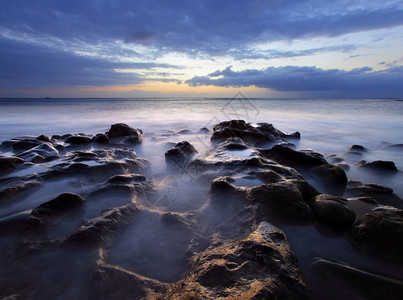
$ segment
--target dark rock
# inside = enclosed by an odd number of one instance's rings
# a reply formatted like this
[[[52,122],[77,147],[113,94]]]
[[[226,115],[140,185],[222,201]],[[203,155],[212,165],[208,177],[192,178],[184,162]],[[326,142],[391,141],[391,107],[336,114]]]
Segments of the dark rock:
[[[395,144],[393,145],[389,145],[384,147],[383,150],[390,151],[402,151],[403,149],[403,144]]]
[[[98,159],[98,155],[96,153],[92,152],[79,150],[80,151],[75,151],[69,156],[69,160],[76,162],[89,161],[97,160]]]
[[[206,134],[210,132],[210,130],[208,128],[204,127],[200,129],[199,132],[202,133]]]
[[[273,125],[265,123],[260,123],[255,126],[242,120],[232,120],[219,123],[213,127],[213,133],[210,141],[217,142],[222,142],[232,137],[236,137],[240,138],[248,145],[256,146],[275,141],[285,137],[285,134],[273,127]]]
[[[24,193],[31,191],[36,188],[42,185],[41,184],[41,183],[37,181],[33,180],[24,180],[24,181],[8,187],[0,191],[0,203],[7,201]]]
[[[42,204],[36,208],[32,211],[32,215],[40,218],[44,218],[58,215],[63,214],[71,210],[78,208],[82,206],[84,201],[79,195],[72,193],[63,193],[57,197]]]
[[[361,145],[352,145],[348,147],[346,151],[351,152],[368,152],[368,149]]]
[[[224,142],[219,147],[227,150],[240,150],[247,149],[248,147],[243,141],[241,138],[236,137],[232,137],[230,138],[229,138]]]
[[[344,159],[338,155],[336,154],[331,154],[326,157],[330,162],[334,164],[339,163],[345,162],[344,161]]]
[[[177,143],[174,147],[170,149],[165,153],[165,157],[167,165],[171,167],[178,168],[183,168],[197,152],[197,151],[190,143],[186,141],[182,141],[182,142]]]
[[[368,213],[363,216],[356,222],[352,228],[350,241],[357,247],[362,250],[385,258],[401,265],[403,264],[403,210],[389,207],[380,207],[375,209],[373,213]]]
[[[367,167],[375,169],[391,171],[398,171],[394,162],[392,161],[388,161],[376,160],[378,161],[368,162],[360,162],[359,165],[363,167]]]
[[[28,235],[26,234],[40,228],[43,224],[42,220],[33,216],[28,212],[24,211],[10,216],[0,218],[0,235],[6,235],[21,234]]]
[[[210,189],[211,193],[216,193],[220,194],[223,193],[234,192],[236,191],[236,187],[231,184],[232,183],[235,181],[233,178],[229,177],[221,177],[214,179],[211,183]]]
[[[8,156],[0,156],[0,176],[2,173],[6,173],[12,171],[16,168],[16,166],[23,164],[25,161],[24,159],[16,157]]]
[[[300,132],[296,131],[298,132],[295,132],[291,134],[287,134],[286,133],[285,138],[292,139],[300,139],[301,135]]]
[[[192,131],[187,129],[185,129],[178,131],[177,134],[192,134]]]
[[[383,186],[376,184],[371,184],[363,183],[359,181],[349,180],[346,191],[344,196],[349,198],[350,197],[372,197],[382,205],[390,205],[399,208],[403,209],[403,200],[395,194],[393,193],[393,189]]]
[[[100,243],[107,243],[116,231],[120,229],[130,221],[134,215],[138,210],[134,203],[130,202],[130,203],[120,207],[112,209],[105,210],[100,216],[89,220],[83,225],[66,240],[67,243],[80,244],[88,244],[92,245]]]
[[[44,143],[44,142],[34,139],[22,139],[14,142],[13,141],[12,147],[14,152],[22,152],[31,149]]]
[[[127,125],[122,123],[120,123],[112,125],[107,134],[108,139],[119,137],[131,137],[139,143],[141,143],[142,139],[142,131],[139,129],[135,129]]]
[[[343,229],[347,228],[353,224],[355,220],[355,212],[348,207],[348,201],[341,197],[330,195],[325,194],[321,194],[314,197],[314,201],[310,205],[310,206],[316,217],[320,222],[325,224],[335,229]]]
[[[74,136],[69,137],[64,141],[67,143],[74,145],[79,145],[88,144],[92,141],[90,137],[78,135],[74,135]]]
[[[107,183],[120,184],[129,184],[135,182],[145,182],[147,181],[147,177],[143,175],[139,174],[120,174],[112,177],[107,181]]]
[[[107,144],[109,141],[108,137],[104,134],[97,134],[92,138],[92,142],[100,144]]]
[[[327,164],[326,159],[321,154],[314,152],[310,150],[303,150],[297,151],[281,145],[277,145],[268,150],[258,150],[263,156],[276,161],[281,164],[293,167],[304,166],[311,166],[309,167]]]
[[[262,222],[257,229],[241,240],[225,244],[221,246],[206,250],[197,257],[194,266],[187,277],[173,286],[164,296],[170,299],[183,299],[183,295],[188,295],[188,299],[307,299],[311,299],[311,294],[305,282],[296,257],[290,248],[285,235],[282,231],[266,222]]]
[[[320,179],[331,184],[345,186],[348,182],[348,180],[345,171],[341,168],[340,167],[328,164],[324,164],[319,166],[314,167],[311,169],[313,173],[320,177]]]
[[[41,135],[36,138],[36,139],[40,141],[51,143],[52,142],[50,137],[49,137],[45,135]]]
[[[15,155],[24,159],[29,158],[33,159],[34,157],[38,155],[43,157],[44,158],[50,158],[48,157],[54,158],[58,158],[59,156],[59,152],[55,149],[53,145],[49,143],[41,142],[43,143],[23,152],[17,154]]]
[[[255,187],[249,188],[248,196],[247,198],[248,202],[256,206],[256,210],[263,215],[264,220],[266,220],[275,224],[288,223],[293,223],[295,222],[312,220],[313,216],[312,211],[304,200],[302,194],[296,186],[290,182],[280,182],[278,183],[267,184]]]

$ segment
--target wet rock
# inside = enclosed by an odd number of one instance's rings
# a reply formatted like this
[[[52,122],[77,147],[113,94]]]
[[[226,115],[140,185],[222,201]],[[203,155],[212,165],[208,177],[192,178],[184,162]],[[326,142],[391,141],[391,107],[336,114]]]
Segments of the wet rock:
[[[189,299],[311,299],[311,295],[300,270],[297,259],[291,250],[284,233],[279,229],[266,222],[262,222],[257,229],[241,240],[225,244],[205,251],[196,257],[194,266],[187,277],[173,286],[165,296],[170,299],[183,299],[183,295],[188,295]]]
[[[107,144],[109,141],[108,137],[104,134],[97,134],[92,138],[92,142],[99,144]]]
[[[40,141],[51,143],[52,142],[50,137],[45,135],[41,135],[36,138],[36,139]]]
[[[94,245],[102,243],[106,243],[112,238],[114,233],[128,223],[132,218],[138,211],[138,209],[134,203],[131,202],[121,207],[104,210],[100,216],[89,220],[83,225],[76,230],[66,241],[67,243],[82,244],[87,244]]]
[[[9,216],[0,218],[0,234],[2,235],[25,234],[34,231],[42,226],[42,220],[31,215],[30,210],[26,210],[28,211],[23,211]]]
[[[41,218],[45,218],[60,215],[75,209],[82,207],[84,201],[79,195],[72,193],[63,193],[57,197],[42,204],[36,208],[32,211],[32,215]]]
[[[369,162],[363,161],[359,162],[359,166],[364,167],[381,170],[392,171],[398,171],[394,162],[393,161],[389,161],[375,160],[377,161]]]
[[[307,204],[298,188],[290,182],[280,182],[278,183],[267,184],[255,187],[249,188],[247,199],[249,203],[256,206],[256,211],[262,213],[262,217],[266,220],[275,223],[273,224],[289,223],[293,223],[301,221],[313,220],[313,215],[311,210]]]
[[[333,164],[339,163],[343,163],[344,161],[344,159],[338,155],[336,154],[331,154],[326,157],[329,162]]]
[[[204,127],[200,129],[199,128],[199,133],[203,133],[206,134],[210,132],[210,130],[208,128]]]
[[[393,189],[383,186],[376,184],[370,184],[359,182],[361,181],[349,180],[346,191],[344,195],[346,198],[353,197],[372,197],[381,204],[386,205],[390,205],[399,208],[403,209],[403,200],[395,194],[393,193]]]
[[[18,152],[22,152],[31,149],[44,143],[44,142],[34,139],[22,139],[20,140],[14,140],[12,146],[13,151],[17,153]]]
[[[290,139],[300,139],[301,137],[301,136],[300,132],[296,131],[298,132],[295,132],[291,134],[287,134],[286,133],[285,138]]]
[[[316,217],[320,222],[325,224],[335,229],[346,229],[354,223],[355,219],[355,212],[348,207],[348,201],[341,197],[325,194],[321,194],[316,196],[310,205],[310,206]]]
[[[354,225],[351,230],[350,241],[357,247],[362,250],[385,258],[401,265],[403,264],[403,210],[390,207],[380,207],[374,209],[373,213],[368,213],[361,217]]]
[[[345,186],[348,182],[348,180],[345,171],[341,168],[340,167],[328,164],[325,164],[311,168],[312,172],[316,175],[322,180],[331,184]]]
[[[363,146],[361,145],[353,145],[349,146],[346,150],[348,152],[369,152],[369,150]]]
[[[10,156],[0,156],[0,175],[4,174],[5,173],[13,171],[17,166],[22,164],[26,161],[24,159],[16,157]]]
[[[35,180],[28,180],[26,181],[24,180],[19,182],[14,185],[7,187],[2,190],[0,190],[0,203],[2,203],[16,197],[21,195],[27,192],[29,192],[42,185],[41,184],[41,183]]]
[[[142,142],[142,131],[139,129],[135,129],[123,123],[120,123],[112,125],[107,134],[108,139],[120,137],[130,137],[133,139],[130,141],[140,143]]]
[[[83,145],[91,143],[91,138],[87,136],[75,135],[70,137],[69,137],[64,141],[67,143],[74,145]]]
[[[170,149],[165,153],[165,157],[167,165],[171,167],[178,168],[183,168],[197,152],[197,150],[190,143],[186,141],[182,141],[182,142],[177,143],[174,147]]]
[[[111,177],[107,182],[107,183],[118,184],[130,184],[136,182],[145,182],[147,181],[147,177],[141,174],[121,174]]]
[[[92,152],[79,150],[80,151],[75,151],[70,154],[72,155],[69,155],[68,160],[70,160],[76,162],[89,161],[96,160],[98,159],[98,155],[96,153]]]
[[[192,131],[187,129],[185,129],[178,131],[177,134],[192,134]]]
[[[248,147],[241,138],[236,137],[232,137],[230,138],[229,138],[224,142],[220,145],[220,148],[228,150],[240,150],[247,149]]]
[[[38,156],[42,156],[45,159],[51,160],[59,157],[59,153],[54,147],[52,144],[41,142],[43,143],[30,149],[19,153],[15,155],[17,156],[24,159],[32,159]]]
[[[320,153],[314,152],[311,150],[303,150],[297,151],[285,146],[277,145],[268,150],[259,150],[260,153],[265,157],[273,160],[281,164],[286,165],[291,167],[306,166],[310,166],[310,167],[327,164],[326,159]]]
[[[105,264],[100,264],[93,276],[96,280],[95,290],[97,291],[93,298],[108,299],[124,299],[128,298],[135,299],[145,299],[152,298],[157,293],[165,294],[168,285],[155,280],[149,279],[116,266]]]
[[[211,139],[212,142],[222,142],[232,137],[236,137],[240,138],[248,145],[254,146],[261,145],[278,140],[285,137],[284,133],[278,130],[271,124],[263,123],[259,123],[255,126],[242,120],[232,120],[219,123],[213,127],[213,133]]]
[[[350,170],[350,166],[346,163],[337,163],[336,166],[344,170],[345,171],[346,171]]]
[[[233,178],[229,177],[220,177],[215,179],[214,179],[211,184],[210,189],[211,193],[216,194],[228,193],[232,193],[236,191],[236,187],[231,184],[232,183],[236,181]]]
[[[320,194],[319,193],[312,185],[311,185],[306,181],[304,179],[298,178],[292,178],[294,179],[289,179],[287,180],[288,182],[293,184],[300,192],[305,202],[309,205],[314,201],[314,197]]]

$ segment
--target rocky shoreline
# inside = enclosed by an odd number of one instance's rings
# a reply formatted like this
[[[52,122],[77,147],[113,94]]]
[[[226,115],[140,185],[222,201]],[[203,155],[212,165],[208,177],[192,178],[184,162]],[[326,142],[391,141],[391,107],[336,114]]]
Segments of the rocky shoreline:
[[[344,299],[364,298],[377,299],[399,299],[403,293],[403,200],[388,187],[349,179],[346,172],[350,167],[340,155],[325,156],[311,150],[297,150],[293,142],[301,138],[300,132],[285,134],[268,123],[250,124],[240,119],[217,123],[212,129],[202,128],[200,133],[210,135],[211,143],[207,151],[201,151],[187,141],[176,141],[165,153],[169,191],[165,198],[156,197],[157,184],[150,174],[151,162],[137,155],[135,150],[143,141],[143,131],[124,124],[115,124],[106,132],[91,136],[84,134],[16,138],[2,142],[0,148],[0,297],[10,299],[74,298],[131,299],[309,299],[313,298]],[[188,184],[196,192],[185,201],[201,201],[197,208],[176,210],[169,208],[176,190],[175,177],[190,177]],[[392,161],[360,161],[357,165],[365,170],[391,173],[400,172]],[[353,144],[346,151],[346,155],[358,156],[369,149]],[[342,246],[322,252],[310,250],[315,243]],[[197,193],[196,187],[204,189],[205,193]],[[341,251],[344,259],[340,259],[336,251]]]

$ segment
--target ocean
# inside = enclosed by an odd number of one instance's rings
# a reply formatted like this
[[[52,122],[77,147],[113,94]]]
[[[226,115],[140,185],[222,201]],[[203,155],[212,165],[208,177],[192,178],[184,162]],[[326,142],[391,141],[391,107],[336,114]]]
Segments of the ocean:
[[[105,98],[99,99],[0,99],[0,142],[19,136],[32,136],[77,133],[93,134],[106,132],[113,123],[125,123],[133,127],[142,129],[145,137],[142,147],[135,149],[137,153],[149,159],[155,168],[163,167],[165,147],[158,147],[160,138],[161,133],[188,130],[192,133],[197,133],[200,128],[206,127],[210,129],[219,122],[232,119],[241,119],[252,123],[265,122],[270,123],[283,132],[301,132],[301,140],[296,143],[297,149],[311,149],[326,156],[332,154],[342,155],[350,145],[357,144],[365,147],[370,151],[362,157],[350,158],[350,169],[347,174],[350,179],[357,179],[366,182],[383,184],[393,188],[399,196],[403,197],[402,177],[400,173],[392,178],[375,173],[363,172],[354,165],[360,160],[392,160],[399,170],[403,170],[403,153],[383,150],[388,144],[403,144],[403,101],[390,99],[249,99],[239,92],[234,98],[152,98],[120,99]],[[202,148],[208,148],[209,142],[206,136],[202,142],[200,136],[195,136],[188,133],[167,137],[165,142],[177,142],[185,140],[195,143]]]

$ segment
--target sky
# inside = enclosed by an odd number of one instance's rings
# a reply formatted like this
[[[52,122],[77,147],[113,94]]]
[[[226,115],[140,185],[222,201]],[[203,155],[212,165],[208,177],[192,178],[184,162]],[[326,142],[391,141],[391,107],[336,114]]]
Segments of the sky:
[[[194,97],[231,97],[240,91],[248,97],[262,97],[285,98],[289,97],[332,98],[403,98],[403,0],[391,0],[265,0],[83,0],[0,0],[0,97]]]

